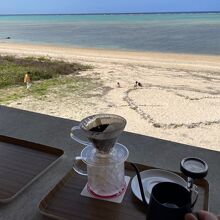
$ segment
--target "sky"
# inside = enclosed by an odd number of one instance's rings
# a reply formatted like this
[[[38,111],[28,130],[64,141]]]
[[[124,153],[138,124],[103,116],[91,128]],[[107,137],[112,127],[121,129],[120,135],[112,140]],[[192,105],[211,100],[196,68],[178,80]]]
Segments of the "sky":
[[[63,14],[67,13],[118,13],[141,12],[167,12],[190,11],[220,11],[220,0],[0,0],[0,14],[53,14],[59,13]]]

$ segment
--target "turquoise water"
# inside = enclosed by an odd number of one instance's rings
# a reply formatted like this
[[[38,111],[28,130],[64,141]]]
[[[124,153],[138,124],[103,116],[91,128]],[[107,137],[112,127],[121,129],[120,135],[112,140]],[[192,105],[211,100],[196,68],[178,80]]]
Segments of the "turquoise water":
[[[197,54],[211,54],[220,55],[220,13],[179,13],[175,14],[149,14],[91,15],[36,15],[0,16],[0,42],[17,42],[28,43],[61,45],[77,47],[117,49],[123,50],[146,51],[167,52]],[[12,39],[5,39],[9,37]]]

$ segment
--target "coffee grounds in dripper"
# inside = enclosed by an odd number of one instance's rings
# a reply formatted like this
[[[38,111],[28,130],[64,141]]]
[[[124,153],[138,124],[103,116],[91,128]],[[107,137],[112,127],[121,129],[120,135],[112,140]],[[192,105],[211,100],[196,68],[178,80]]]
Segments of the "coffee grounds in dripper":
[[[102,124],[100,125],[99,125],[90,129],[90,131],[97,132],[104,132],[104,130],[110,125],[108,124]]]

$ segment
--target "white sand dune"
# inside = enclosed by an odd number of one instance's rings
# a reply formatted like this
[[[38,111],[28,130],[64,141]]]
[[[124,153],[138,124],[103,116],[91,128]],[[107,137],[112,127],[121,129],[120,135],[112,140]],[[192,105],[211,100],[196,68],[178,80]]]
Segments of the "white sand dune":
[[[36,100],[32,97],[24,98],[16,102],[12,102],[9,106],[15,107],[71,119],[80,120],[84,117],[92,114],[104,112],[118,114],[126,118],[128,122],[125,130],[137,133],[182,143],[220,151],[220,60],[220,56],[185,55],[121,51],[90,49],[64,48],[66,47],[0,43],[0,54],[13,54],[21,56],[48,56],[52,58],[94,65],[94,69],[82,73],[83,76],[94,78],[100,77],[103,83],[103,87],[99,87],[90,93],[102,95],[81,99],[70,93],[67,97],[57,98],[52,94],[44,100]],[[143,86],[136,88],[134,87],[135,81],[140,81]],[[117,87],[117,82],[120,82],[120,88]]]

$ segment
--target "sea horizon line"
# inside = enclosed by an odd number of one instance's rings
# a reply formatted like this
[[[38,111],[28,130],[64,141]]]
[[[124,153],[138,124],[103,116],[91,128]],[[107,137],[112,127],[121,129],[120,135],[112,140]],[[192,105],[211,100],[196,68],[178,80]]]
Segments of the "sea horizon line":
[[[19,13],[11,14],[13,13],[5,14],[0,14],[0,16],[33,16],[40,15],[49,16],[53,15],[57,16],[61,15],[135,15],[152,14],[203,14],[207,13],[212,14],[220,13],[220,11],[176,11],[177,12],[173,11],[169,12],[120,12],[114,13],[110,12],[96,13],[32,13],[34,14],[28,13]]]

